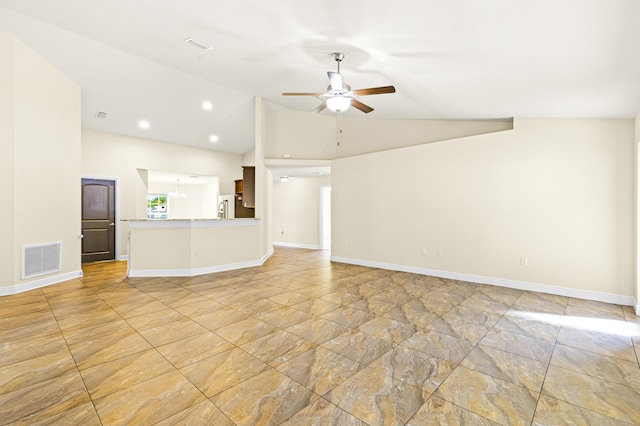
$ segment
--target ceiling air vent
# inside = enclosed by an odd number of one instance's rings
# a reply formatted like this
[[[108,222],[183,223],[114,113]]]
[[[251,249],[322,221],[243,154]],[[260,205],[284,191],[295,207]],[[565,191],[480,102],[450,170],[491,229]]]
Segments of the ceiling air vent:
[[[93,115],[97,118],[102,119],[106,119],[107,113],[102,111],[95,111],[97,112]]]

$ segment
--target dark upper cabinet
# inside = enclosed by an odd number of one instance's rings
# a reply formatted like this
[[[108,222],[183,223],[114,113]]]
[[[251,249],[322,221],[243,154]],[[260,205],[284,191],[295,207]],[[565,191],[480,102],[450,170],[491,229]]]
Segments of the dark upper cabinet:
[[[246,208],[255,208],[255,167],[243,166],[243,180],[242,184],[243,200],[243,206]]]

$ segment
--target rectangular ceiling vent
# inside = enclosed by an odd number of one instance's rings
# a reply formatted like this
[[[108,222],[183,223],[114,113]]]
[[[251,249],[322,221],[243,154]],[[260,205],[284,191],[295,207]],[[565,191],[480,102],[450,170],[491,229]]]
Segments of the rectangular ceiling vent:
[[[102,111],[95,111],[97,112],[93,115],[97,118],[102,119],[106,119],[107,113]]]
[[[22,279],[61,271],[61,242],[53,242],[49,243],[31,244],[22,246]]]

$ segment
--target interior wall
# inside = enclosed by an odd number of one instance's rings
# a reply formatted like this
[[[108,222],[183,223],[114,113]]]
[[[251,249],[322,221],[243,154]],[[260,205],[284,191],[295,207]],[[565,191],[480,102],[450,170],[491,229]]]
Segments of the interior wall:
[[[12,253],[8,258],[11,264],[7,264],[3,257],[1,269],[11,270],[11,276],[4,276],[1,285],[16,285],[48,279],[55,281],[55,276],[79,276],[81,272],[80,210],[74,206],[80,206],[80,106],[81,98],[80,87],[28,47],[16,39],[3,35],[0,47],[3,56],[0,62],[2,85],[13,89],[7,91],[12,107],[7,108],[6,99],[2,103],[2,121],[8,123],[8,128],[2,131],[7,137],[2,144],[14,146],[1,148],[8,158],[3,160],[3,174],[13,173],[10,202],[5,208],[12,209],[13,213],[4,217],[11,221],[7,224],[12,230]],[[55,242],[62,242],[61,264],[63,269],[57,273],[21,280],[22,245]],[[8,249],[3,243],[1,251]]]
[[[336,160],[332,163],[332,254],[337,257],[400,265],[627,296],[634,295],[634,239],[633,120],[559,119],[515,119],[514,130]]]
[[[13,38],[0,32],[0,93],[4,94],[0,98],[0,120],[2,124],[0,128],[0,173],[0,190],[6,200],[14,200],[15,194],[14,183],[14,149],[15,145],[14,124],[14,81]],[[6,287],[14,284],[13,266],[15,262],[14,257],[14,214],[13,203],[11,202],[0,210],[0,268],[0,287]]]
[[[82,174],[86,176],[118,178],[119,184],[119,195],[118,200],[121,219],[146,219],[146,198],[148,185],[145,170],[152,170],[218,176],[221,194],[231,194],[235,192],[234,180],[242,178],[242,156],[208,150],[204,150],[185,146],[130,137],[86,129],[82,129]],[[120,255],[127,255],[127,239],[128,225],[124,222],[120,222]]]
[[[285,153],[296,159],[334,159],[452,139],[475,135],[509,130],[514,127],[511,119],[499,120],[400,120],[378,119],[372,117],[362,118],[342,118],[339,127],[337,117],[333,115],[310,114],[306,112],[289,110],[281,110],[268,113],[267,128],[268,146],[265,153],[267,159],[281,159]]]
[[[203,184],[180,184],[180,192],[185,193],[187,197],[168,197],[168,219],[192,219],[213,218],[217,217],[217,189],[212,186]],[[168,194],[176,191],[177,185],[164,183],[150,183],[148,185],[148,192],[155,194]],[[207,212],[205,216],[205,207]]]
[[[245,165],[250,165],[252,159],[255,167],[255,217],[260,219],[260,256],[263,258],[273,251],[272,226],[272,203],[273,175],[266,167],[264,162],[267,143],[266,128],[266,109],[262,98],[256,96],[255,101],[255,141],[254,150],[248,152],[245,156]]]
[[[317,249],[321,249],[320,233],[320,186],[332,183],[330,175],[321,177],[295,178],[283,183],[277,179],[273,184],[273,241],[277,244]]]

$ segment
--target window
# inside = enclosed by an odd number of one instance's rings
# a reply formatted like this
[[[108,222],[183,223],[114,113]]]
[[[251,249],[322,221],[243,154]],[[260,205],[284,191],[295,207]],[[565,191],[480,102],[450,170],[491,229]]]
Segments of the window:
[[[168,211],[167,194],[148,194],[147,199],[147,215],[148,219],[167,219]]]

